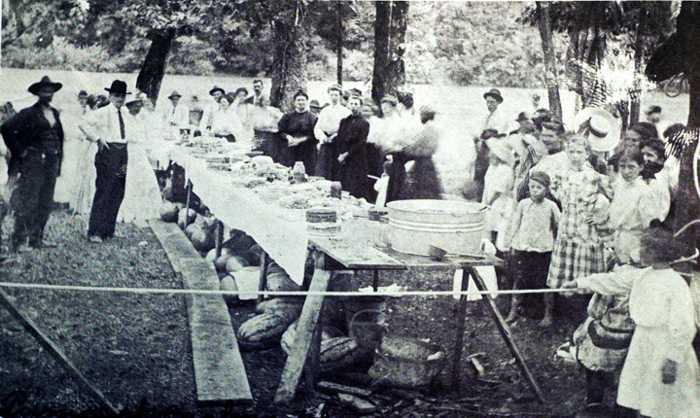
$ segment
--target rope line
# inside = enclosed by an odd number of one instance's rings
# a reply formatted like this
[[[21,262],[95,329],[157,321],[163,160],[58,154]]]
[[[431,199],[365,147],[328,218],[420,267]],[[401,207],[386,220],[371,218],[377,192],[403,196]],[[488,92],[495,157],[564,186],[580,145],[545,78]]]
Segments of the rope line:
[[[319,296],[342,297],[360,297],[383,296],[396,297],[419,296],[463,296],[521,294],[564,293],[575,293],[578,289],[533,289],[470,291],[399,291],[395,292],[389,291],[385,292],[333,291],[234,291],[200,289],[152,288],[114,287],[105,287],[25,283],[7,282],[0,282],[0,287],[21,289],[67,291],[141,294],[192,295],[224,295],[228,296],[245,295],[250,296],[254,295],[271,296]]]

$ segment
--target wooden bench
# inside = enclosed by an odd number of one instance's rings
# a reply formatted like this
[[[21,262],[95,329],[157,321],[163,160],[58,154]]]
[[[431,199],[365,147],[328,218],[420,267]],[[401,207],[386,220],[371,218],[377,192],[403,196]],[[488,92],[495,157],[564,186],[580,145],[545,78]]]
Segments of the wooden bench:
[[[197,399],[200,403],[215,404],[253,404],[253,399],[246,373],[227,307],[221,295],[188,295],[186,298],[190,331]],[[219,290],[219,280],[213,265],[202,258],[176,224],[159,221],[151,221],[150,226],[163,247],[175,272],[182,276],[184,287],[188,289]]]

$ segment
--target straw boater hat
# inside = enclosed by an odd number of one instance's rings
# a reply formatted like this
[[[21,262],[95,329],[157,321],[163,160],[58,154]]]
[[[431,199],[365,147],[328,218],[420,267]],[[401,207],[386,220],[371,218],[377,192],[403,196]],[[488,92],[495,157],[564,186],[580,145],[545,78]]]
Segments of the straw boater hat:
[[[513,166],[515,162],[514,154],[512,149],[509,144],[505,140],[501,139],[492,139],[484,142],[488,148],[489,148],[490,152],[496,155],[500,159],[505,162],[509,166]]]
[[[395,106],[398,104],[398,101],[396,97],[392,95],[385,95],[380,101],[380,103],[382,103],[386,102],[391,104]]]
[[[329,86],[327,90],[328,93],[332,92],[330,91],[335,91],[339,92],[340,95],[343,95],[343,90],[341,86],[337,84],[332,84],[334,85]]]
[[[500,103],[502,103],[504,99],[503,98],[499,90],[494,88],[483,94],[484,99],[485,99],[490,96],[494,98]]]
[[[577,132],[588,136],[593,151],[600,152],[608,152],[613,150],[620,140],[621,122],[610,113],[602,109],[589,107],[582,110],[575,116],[575,125]]]
[[[144,97],[143,93],[139,92],[137,94],[133,96],[133,98],[126,102],[125,105],[127,106],[131,106],[139,104],[143,104],[144,98]]]
[[[52,82],[48,76],[43,76],[39,82],[36,82],[30,85],[28,89],[29,92],[36,95],[44,87],[51,87],[54,93],[62,88],[62,83],[56,82]]]
[[[171,94],[167,97],[170,99],[172,99],[176,97],[179,98],[183,97],[182,96],[180,93],[175,90],[173,90]]]

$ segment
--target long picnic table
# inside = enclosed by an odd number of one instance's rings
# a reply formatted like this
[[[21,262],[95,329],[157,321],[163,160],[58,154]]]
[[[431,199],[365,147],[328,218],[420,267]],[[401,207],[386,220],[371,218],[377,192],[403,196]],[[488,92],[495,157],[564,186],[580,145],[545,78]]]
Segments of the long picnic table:
[[[309,236],[303,217],[295,220],[285,216],[282,209],[265,203],[251,190],[231,185],[230,176],[208,168],[205,161],[192,156],[185,147],[173,146],[170,151],[170,159],[184,168],[187,178],[198,187],[195,191],[216,216],[229,227],[243,230],[304,289],[314,292],[326,292],[334,270],[372,271],[374,290],[378,288],[380,271],[405,271],[409,270],[444,271],[451,281],[454,270],[463,270],[462,291],[466,291],[470,276],[480,291],[488,290],[476,267],[501,265],[502,261],[494,257],[448,257],[440,261],[425,257],[402,254],[377,244],[376,237],[382,234],[379,223],[362,220],[343,222],[343,232],[337,237]],[[299,382],[304,373],[307,388],[314,388],[319,371],[320,335],[319,321],[325,296],[314,293],[306,297],[298,323],[294,344],[286,362],[275,398],[276,403],[289,403],[294,396]],[[482,300],[522,373],[539,400],[544,403],[542,392],[529,369],[491,295],[485,295]],[[457,302],[457,314],[454,319],[455,337],[452,365],[452,382],[455,389],[459,389],[461,382],[460,367],[466,318],[467,296],[463,294]],[[308,255],[314,259],[315,269],[311,280],[304,283],[304,270]],[[360,293],[370,297],[373,293]]]
[[[229,227],[244,231],[256,241],[274,261],[284,269],[293,281],[300,285],[303,281],[308,237],[302,211],[297,210],[302,216],[298,219],[294,219],[294,210],[284,210],[263,202],[252,190],[232,185],[231,177],[228,173],[209,169],[205,161],[192,156],[185,147],[172,146],[169,153],[170,159],[185,169],[185,174],[195,187],[194,191],[216,216],[220,220]]]

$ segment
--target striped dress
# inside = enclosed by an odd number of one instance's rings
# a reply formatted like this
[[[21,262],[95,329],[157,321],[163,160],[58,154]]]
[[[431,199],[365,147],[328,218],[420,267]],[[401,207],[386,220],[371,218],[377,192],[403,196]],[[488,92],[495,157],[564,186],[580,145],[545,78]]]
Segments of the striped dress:
[[[552,172],[551,192],[561,202],[562,212],[547,281],[549,288],[560,288],[564,282],[569,282],[578,278],[606,271],[606,262],[604,252],[604,244],[598,231],[598,224],[606,221],[609,202],[605,192],[608,182],[606,177],[596,172],[587,162],[580,171],[570,169],[560,169]],[[592,216],[596,223],[590,224],[585,221]]]

